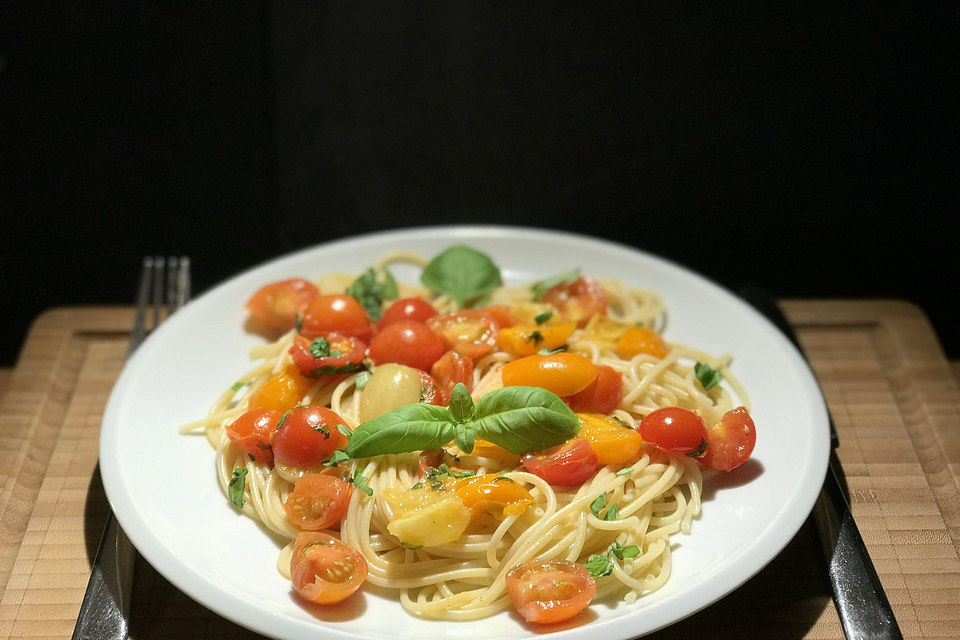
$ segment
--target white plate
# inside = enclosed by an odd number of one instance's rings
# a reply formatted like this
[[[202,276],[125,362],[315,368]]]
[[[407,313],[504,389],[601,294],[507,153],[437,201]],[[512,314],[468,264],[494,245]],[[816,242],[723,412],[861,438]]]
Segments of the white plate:
[[[214,453],[202,436],[178,436],[177,426],[203,416],[216,397],[251,365],[246,352],[263,339],[243,333],[244,302],[261,284],[294,276],[313,277],[332,271],[359,272],[388,251],[409,249],[430,257],[452,244],[465,242],[489,254],[501,268],[507,284],[520,284],[577,266],[597,277],[616,277],[632,285],[656,290],[664,296],[670,314],[665,336],[715,354],[734,353],[733,369],[750,393],[759,437],[749,470],[706,482],[702,517],[693,523],[692,535],[674,535],[673,573],[665,587],[632,605],[593,605],[590,623],[555,632],[557,638],[623,640],[658,629],[709,605],[753,576],[785,546],[809,514],[824,477],[829,449],[827,412],[811,372],[801,356],[772,325],[733,295],[695,274],[655,256],[597,239],[539,230],[502,227],[439,227],[387,232],[330,243],[288,255],[234,277],[190,303],[150,337],[127,364],[112,393],[104,416],[99,459],[108,498],[125,531],[149,563],[181,590],[219,614],[266,635],[281,638],[519,638],[534,635],[514,614],[504,613],[481,621],[456,623],[421,620],[405,614],[396,600],[364,592],[339,607],[311,613],[292,597],[290,584],[274,568],[279,545],[251,520],[237,514],[222,496],[215,480]],[[391,268],[400,281],[417,282],[417,269]]]

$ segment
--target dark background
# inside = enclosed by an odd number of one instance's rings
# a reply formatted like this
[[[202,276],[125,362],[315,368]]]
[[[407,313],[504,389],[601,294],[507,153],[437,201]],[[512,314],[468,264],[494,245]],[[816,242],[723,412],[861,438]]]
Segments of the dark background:
[[[958,225],[958,5],[743,2],[735,6],[704,4],[649,6],[559,2],[394,4],[380,3],[105,3],[98,2],[0,3],[0,305],[0,364],[11,365],[31,319],[55,304],[130,302],[142,254],[191,254],[197,290],[272,256],[314,243],[376,229],[427,224],[498,222],[567,229],[619,240],[681,262],[732,288],[753,282],[783,296],[906,298],[925,308],[951,356],[960,357],[960,338],[956,332]]]

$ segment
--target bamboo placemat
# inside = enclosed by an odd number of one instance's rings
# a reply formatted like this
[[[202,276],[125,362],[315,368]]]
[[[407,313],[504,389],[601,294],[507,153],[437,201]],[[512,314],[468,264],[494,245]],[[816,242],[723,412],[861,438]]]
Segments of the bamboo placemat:
[[[960,637],[960,389],[925,316],[913,305],[886,301],[792,301],[785,305],[823,389],[840,435],[839,456],[843,464],[855,515],[906,638]],[[133,314],[130,308],[79,308],[50,310],[35,322],[0,402],[0,593],[0,638],[65,638],[71,635],[108,506],[95,490],[98,433],[103,407],[124,360]],[[842,639],[815,532],[809,520],[788,547],[755,578],[711,607],[655,635],[659,638],[689,637],[738,639],[745,637]],[[135,638],[214,638],[255,637],[251,633],[207,611],[168,584],[147,562],[139,561],[135,578],[132,629]]]

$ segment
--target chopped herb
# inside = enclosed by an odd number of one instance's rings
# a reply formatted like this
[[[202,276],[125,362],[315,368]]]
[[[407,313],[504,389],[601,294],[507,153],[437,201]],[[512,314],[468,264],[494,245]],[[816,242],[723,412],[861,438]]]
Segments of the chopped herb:
[[[619,514],[618,513],[618,505],[613,503],[607,510],[605,515],[604,520],[608,521],[612,521],[617,519]]]
[[[292,410],[287,410],[281,417],[278,422],[276,426],[276,430],[278,430],[282,427],[286,420]]]
[[[328,338],[322,336],[316,338],[309,347],[310,354],[315,358],[327,357],[331,355],[330,350],[330,343]]]
[[[705,363],[697,362],[694,368],[695,375],[706,391],[720,383],[723,377],[721,369],[714,369],[709,365]]]
[[[624,476],[629,474],[632,473],[633,469],[632,467],[627,467],[616,472],[616,476]]]
[[[554,349],[545,348],[541,348],[538,353],[541,355],[550,355],[561,352],[566,352],[568,349],[568,345],[564,344],[565,345],[561,345]]]
[[[633,427],[627,422],[621,418],[620,418],[616,416],[612,416],[612,419],[619,424],[624,427],[631,430],[634,430],[634,427]]]
[[[352,431],[345,424],[341,424],[334,425],[338,431],[348,438],[352,435]]]
[[[548,321],[552,317],[553,313],[552,311],[546,311],[535,316],[534,320],[536,324],[541,325]]]
[[[342,353],[341,351],[336,349],[334,349],[330,351],[329,356],[332,357],[337,357],[343,354]]]
[[[508,477],[504,476],[501,475],[493,480],[493,482],[504,481],[514,484],[515,482],[514,480]]]
[[[422,271],[420,279],[425,286],[435,292],[449,295],[460,308],[482,303],[487,294],[502,284],[500,270],[487,255],[465,245],[458,245],[447,249],[432,259]]]
[[[609,557],[593,553],[583,565],[594,578],[597,579],[611,574],[613,570],[613,564]]]
[[[323,463],[323,467],[324,466],[328,467],[336,465],[340,462],[350,460],[350,458],[344,451],[340,450],[335,450],[329,460]]]
[[[561,273],[536,282],[531,285],[533,296],[535,301],[539,301],[544,296],[548,290],[557,285],[574,281],[579,277],[580,273],[578,268],[573,270]]]
[[[320,540],[316,540],[308,543],[304,546],[304,550],[315,545],[327,546],[334,547],[335,543],[333,542]]]
[[[701,442],[696,450],[693,452],[686,454],[689,457],[696,458],[700,458],[705,454],[708,444],[706,439],[702,438]]]
[[[383,314],[382,308],[384,299],[397,299],[399,294],[396,282],[390,272],[385,269],[370,268],[355,280],[346,290],[347,294],[357,299],[366,310],[372,321],[380,320]]]
[[[228,495],[230,502],[239,508],[244,507],[244,495],[245,481],[248,471],[245,467],[233,468],[232,477],[228,485]]]
[[[367,485],[367,480],[362,474],[360,469],[357,468],[351,481],[352,485],[353,484],[360,490],[369,495],[373,494],[372,488]]]
[[[644,323],[640,321],[637,321],[633,324],[635,324],[635,327],[639,328],[644,326]]]
[[[542,334],[538,329],[528,335],[527,340],[534,342],[534,346],[537,346],[543,342],[544,338]]]
[[[235,383],[234,383],[231,388],[234,392],[238,391],[243,387],[245,383],[239,381]]]
[[[476,470],[463,470],[459,471],[450,469],[448,465],[444,463],[436,467],[432,467],[427,470],[425,475],[427,480],[434,490],[442,490],[445,477],[456,478],[463,478],[472,476],[476,474]]]
[[[255,461],[256,459],[254,455],[250,453],[248,453],[248,456],[251,461]]]
[[[415,484],[410,488],[414,490],[420,489],[424,486],[422,482],[419,481]]]
[[[636,545],[628,545],[628,546],[616,549],[613,552],[615,556],[622,560],[637,557],[639,554],[639,547]]]
[[[590,510],[595,516],[599,516],[599,511],[606,506],[606,494],[600,494],[590,505]]]
[[[349,362],[341,366],[326,365],[312,369],[308,375],[311,377],[319,377],[331,375],[337,375],[367,369],[367,365],[363,363],[355,363]]]
[[[309,425],[312,429],[323,434],[327,440],[330,438],[330,431],[324,427],[319,425],[313,426],[315,425]]]
[[[302,332],[302,318],[301,314],[297,313],[295,317],[295,327],[297,332],[300,333]]]
[[[357,389],[364,389],[369,381],[372,374],[368,371],[365,371],[358,374],[355,379],[355,385]]]
[[[423,545],[412,545],[401,541],[402,546],[408,549],[413,550],[418,550],[423,548]]]

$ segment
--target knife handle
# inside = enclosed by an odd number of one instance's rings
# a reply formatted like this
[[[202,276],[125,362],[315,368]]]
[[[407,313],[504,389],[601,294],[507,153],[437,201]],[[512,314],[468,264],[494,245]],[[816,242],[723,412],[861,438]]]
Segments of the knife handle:
[[[111,511],[103,534],[73,635],[71,640],[127,640],[129,633],[128,615],[130,610],[132,578],[136,556],[136,552]]]

